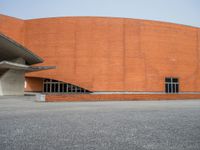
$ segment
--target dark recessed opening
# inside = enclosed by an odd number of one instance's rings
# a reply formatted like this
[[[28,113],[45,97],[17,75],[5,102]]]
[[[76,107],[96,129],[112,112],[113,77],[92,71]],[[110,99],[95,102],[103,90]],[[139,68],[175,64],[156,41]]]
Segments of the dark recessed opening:
[[[48,79],[44,79],[43,82],[44,80],[43,85],[43,92],[50,93],[89,93],[91,92],[87,90],[82,88],[75,85],[69,84],[70,83],[65,83],[60,81]]]
[[[178,93],[179,91],[179,79],[177,78],[170,77],[166,77],[165,80],[165,92],[168,93]]]

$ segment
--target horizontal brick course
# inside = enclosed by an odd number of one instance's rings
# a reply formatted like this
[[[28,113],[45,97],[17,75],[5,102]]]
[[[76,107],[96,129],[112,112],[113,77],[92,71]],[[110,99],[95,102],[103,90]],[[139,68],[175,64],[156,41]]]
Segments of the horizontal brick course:
[[[46,102],[61,102],[80,101],[135,101],[152,100],[174,100],[193,99],[200,99],[200,94],[70,94],[68,95],[46,95]]]

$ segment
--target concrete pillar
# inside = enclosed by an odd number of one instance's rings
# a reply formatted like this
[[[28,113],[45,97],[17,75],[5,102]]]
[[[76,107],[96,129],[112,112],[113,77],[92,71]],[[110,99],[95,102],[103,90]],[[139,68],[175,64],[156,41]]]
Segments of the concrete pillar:
[[[8,70],[1,71],[0,74],[0,95],[23,95],[24,93],[24,92],[25,72],[23,70],[19,70],[7,69]],[[13,60],[13,62],[17,62],[18,63],[23,64],[25,63],[23,59],[15,59],[17,60]]]
[[[24,71],[18,70],[8,70],[0,76],[0,95],[23,95],[24,93],[24,80],[25,82],[24,73],[25,75]]]

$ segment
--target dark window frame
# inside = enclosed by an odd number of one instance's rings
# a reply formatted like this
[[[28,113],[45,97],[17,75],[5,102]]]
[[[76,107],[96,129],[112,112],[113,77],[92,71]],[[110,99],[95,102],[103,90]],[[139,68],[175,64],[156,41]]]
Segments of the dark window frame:
[[[171,94],[175,94],[179,93],[179,78],[175,77],[165,77],[165,93]]]
[[[91,92],[87,90],[77,86],[69,83],[65,83],[63,82],[51,79],[43,79],[43,92],[46,93],[66,93],[66,94],[70,93],[74,94],[72,93],[76,94],[81,93],[79,94],[84,93],[91,93]],[[82,89],[84,90],[81,90]]]

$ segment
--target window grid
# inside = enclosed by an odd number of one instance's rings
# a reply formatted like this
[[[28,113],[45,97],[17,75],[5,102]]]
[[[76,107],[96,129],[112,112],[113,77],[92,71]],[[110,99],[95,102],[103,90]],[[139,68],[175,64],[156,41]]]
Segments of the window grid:
[[[165,92],[168,93],[178,93],[179,91],[179,82],[178,78],[168,77],[166,78],[165,79]]]
[[[50,79],[44,79],[43,82],[43,92],[46,93],[89,93],[89,91],[80,87],[67,83],[65,83],[63,82]]]

